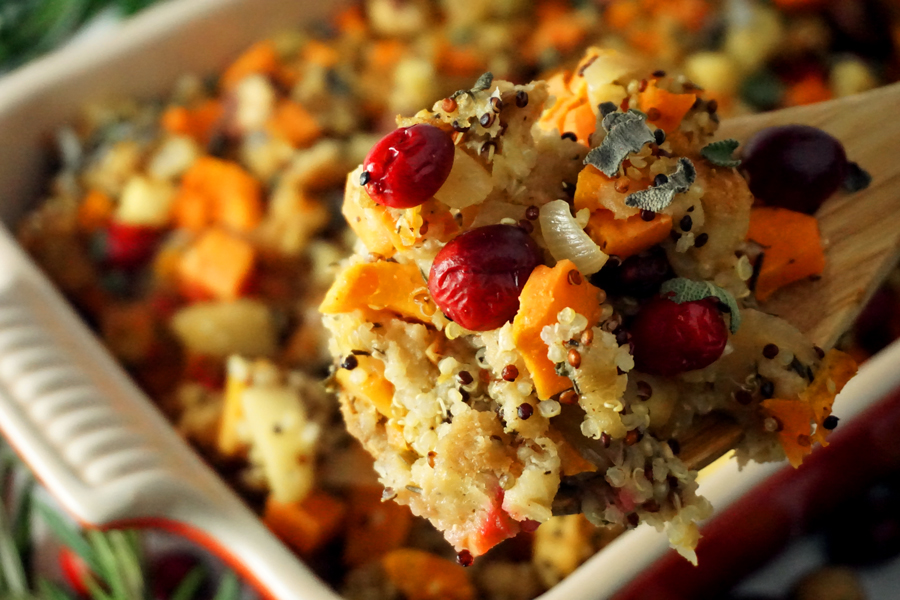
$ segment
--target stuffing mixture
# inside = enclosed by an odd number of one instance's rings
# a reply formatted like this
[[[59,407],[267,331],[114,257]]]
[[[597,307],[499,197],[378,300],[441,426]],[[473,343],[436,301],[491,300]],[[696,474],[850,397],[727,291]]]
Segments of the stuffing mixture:
[[[696,495],[695,464],[677,440],[708,415],[731,420],[746,432],[738,451],[741,460],[800,459],[837,421],[827,414],[830,401],[852,368],[840,354],[820,354],[791,327],[755,306],[785,284],[821,273],[823,253],[813,213],[820,199],[765,198],[773,164],[742,151],[741,171],[753,174],[749,194],[731,144],[709,145],[719,118],[857,93],[896,79],[896,3],[823,1],[611,0],[606,2],[367,0],[341,8],[328,22],[276,35],[249,48],[214,76],[184,75],[165,99],[128,99],[85,107],[83,118],[57,131],[58,161],[43,198],[17,227],[21,243],[176,428],[320,577],[349,598],[531,599],[558,582],[622,531],[644,521],[667,531],[673,545],[690,558],[708,504]],[[880,311],[849,347],[858,359],[885,342],[882,312],[897,320],[890,287],[878,295]],[[835,149],[825,195],[845,176],[866,177]],[[771,131],[769,147],[788,142],[821,132]],[[692,324],[663,339],[657,333],[674,320]],[[782,243],[785,226],[799,243]]]
[[[634,527],[643,521],[665,530],[673,547],[691,561],[699,535],[696,523],[711,514],[710,504],[696,494],[696,472],[679,457],[680,444],[703,415],[725,414],[746,432],[736,449],[741,460],[790,460],[797,466],[815,442],[825,442],[833,398],[857,368],[852,358],[836,350],[826,355],[787,322],[756,309],[748,282],[769,293],[793,280],[821,272],[824,256],[814,217],[779,206],[753,208],[754,198],[731,156],[730,141],[710,143],[717,126],[716,104],[685,78],[645,70],[617,52],[591,49],[571,73],[524,85],[494,80],[490,74],[411,118],[398,119],[399,128],[379,141],[348,179],[343,212],[360,240],[320,306],[329,329],[342,410],[349,429],[374,457],[385,495],[431,521],[467,562],[520,531],[531,531],[557,514],[580,512],[595,526]],[[796,230],[790,249],[777,248],[756,233],[770,228],[783,237]],[[748,239],[767,248],[758,272],[747,256]]]

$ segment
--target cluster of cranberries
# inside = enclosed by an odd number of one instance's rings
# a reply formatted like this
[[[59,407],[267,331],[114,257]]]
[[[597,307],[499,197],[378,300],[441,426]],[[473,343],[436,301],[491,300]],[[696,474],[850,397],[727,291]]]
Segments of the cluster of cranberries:
[[[642,255],[630,257],[623,262],[612,261],[591,280],[613,296],[625,295],[646,300],[629,327],[637,369],[666,376],[706,367],[722,355],[729,334],[717,301],[711,298],[680,303],[656,294],[662,282],[673,276],[664,251],[659,246]],[[427,286],[438,307],[451,319],[470,330],[481,331],[497,328],[512,319],[518,310],[520,294],[532,270],[543,261],[540,249],[526,230],[517,226],[495,225],[473,229],[453,239],[436,255]],[[754,195],[770,204],[812,214],[858,167],[848,161],[841,143],[823,131],[807,126],[793,125],[762,130],[745,145],[742,168]],[[445,182],[453,165],[454,143],[449,134],[436,126],[421,124],[395,130],[375,145],[366,158],[360,182],[375,201],[391,208],[416,207],[431,198]]]

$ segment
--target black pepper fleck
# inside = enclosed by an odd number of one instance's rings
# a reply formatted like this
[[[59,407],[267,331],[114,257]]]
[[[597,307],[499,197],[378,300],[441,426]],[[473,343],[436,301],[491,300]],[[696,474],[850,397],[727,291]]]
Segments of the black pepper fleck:
[[[604,117],[617,110],[617,106],[612,101],[602,102],[598,107],[601,115]]]
[[[834,415],[830,415],[824,419],[822,423],[823,428],[830,431],[835,429],[839,422],[839,418]]]
[[[767,343],[764,347],[762,351],[763,356],[768,359],[773,359],[778,356],[779,352],[778,346],[772,343]]]
[[[708,241],[709,237],[707,233],[700,233],[695,239],[695,247],[703,247]]]
[[[661,129],[656,129],[654,132],[654,136],[656,144],[660,145],[664,143],[666,139],[666,133]]]
[[[679,223],[681,229],[686,232],[690,231],[692,227],[692,219],[690,215],[684,215]]]
[[[355,355],[351,354],[344,359],[341,364],[341,368],[348,370],[354,370],[358,365],[358,360]]]

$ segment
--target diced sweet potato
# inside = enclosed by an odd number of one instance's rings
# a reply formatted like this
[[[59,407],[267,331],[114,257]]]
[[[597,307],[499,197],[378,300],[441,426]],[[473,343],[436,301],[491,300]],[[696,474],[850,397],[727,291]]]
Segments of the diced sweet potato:
[[[832,348],[823,359],[812,382],[802,395],[809,402],[813,412],[814,420],[817,424],[817,429],[813,436],[814,441],[819,441],[823,446],[827,445],[825,438],[828,432],[821,426],[824,419],[832,413],[832,406],[836,396],[857,372],[858,366],[855,360],[848,354]]]
[[[778,433],[779,440],[789,461],[794,467],[798,467],[802,462],[804,457],[810,453],[812,449],[811,433],[812,429],[813,411],[809,404],[801,399],[789,400],[772,398],[765,400],[761,403],[762,408],[768,415],[777,419],[781,429]]]
[[[283,138],[296,148],[305,148],[312,144],[321,134],[321,129],[314,116],[307,111],[301,104],[288,100],[282,100],[278,104],[268,126],[269,130],[276,135]]]
[[[315,491],[300,503],[276,501],[271,495],[267,500],[262,520],[268,528],[286,543],[302,555],[308,556],[333,538],[341,531],[347,506],[339,499],[320,491]]]
[[[340,273],[320,306],[321,313],[336,314],[350,312],[361,308],[370,318],[367,320],[379,320],[379,312],[385,310],[391,311],[403,317],[429,323],[436,308],[428,292],[426,283],[421,273],[416,265],[382,261],[371,263],[359,263],[351,265]]]
[[[591,211],[600,207],[597,199],[600,194],[601,188],[614,185],[614,181],[592,165],[587,165],[579,174],[574,197],[574,206],[576,210],[581,210],[586,208]]]
[[[751,210],[749,227],[747,238],[761,245],[765,251],[756,284],[755,292],[757,300],[764,301],[780,288],[810,276],[819,275],[824,271],[825,257],[817,221],[814,216],[776,207],[759,207]]]
[[[567,378],[556,373],[555,366],[547,356],[548,348],[540,336],[543,327],[557,323],[559,311],[568,306],[588,319],[589,326],[593,326],[600,320],[601,308],[598,298],[599,289],[582,279],[577,285],[570,281],[569,272],[578,270],[570,260],[562,260],[553,268],[540,265],[531,274],[520,296],[520,308],[513,322],[513,334],[515,345],[522,356],[535,384],[536,391],[540,399],[547,399],[556,394],[572,387],[572,382]]]
[[[587,98],[583,98],[581,103],[571,106],[563,119],[562,128],[562,133],[573,133],[579,142],[587,146],[590,145],[590,137],[595,131],[597,118]]]
[[[181,283],[191,289],[198,288],[218,299],[232,300],[241,296],[245,289],[254,269],[255,261],[255,251],[250,243],[219,229],[211,229],[204,233],[184,254],[181,258],[178,271]]]
[[[395,223],[393,217],[387,208],[377,204],[369,198],[362,187],[352,180],[355,176],[358,180],[359,174],[359,169],[349,175],[342,206],[342,213],[350,227],[370,252],[389,258],[395,253],[399,237],[395,230]]]
[[[617,179],[608,177],[592,165],[587,165],[579,174],[574,197],[574,206],[577,212],[585,208],[592,212],[601,208],[611,211],[619,220],[638,215],[640,211],[625,204],[625,199],[629,193],[646,188],[649,184],[649,180],[629,181],[629,188],[620,192],[616,188]]]
[[[677,129],[684,117],[694,104],[697,98],[696,94],[676,94],[655,86],[655,82],[651,82],[644,91],[639,94],[639,107],[643,112],[648,113],[655,108],[659,113],[659,117],[650,121],[650,125],[659,128],[668,133]]]
[[[176,224],[180,227],[198,230],[214,222],[238,232],[247,232],[252,230],[261,222],[263,210],[261,188],[258,181],[235,162],[219,159],[209,156],[203,156],[194,162],[184,175],[179,196],[175,201],[174,216]]]
[[[624,219],[616,219],[611,211],[604,209],[598,209],[591,214],[586,230],[589,235],[606,254],[618,256],[623,259],[641,252],[665,240],[668,236],[672,228],[672,218],[665,214],[657,214],[653,220],[645,221],[640,214]]]
[[[474,600],[475,591],[463,567],[455,563],[425,551],[411,548],[402,548],[390,552],[381,559],[381,563],[389,579],[407,600]]]
[[[335,377],[345,392],[352,396],[367,400],[384,416],[391,417],[391,408],[394,391],[394,386],[384,378],[384,363],[380,360],[370,356],[360,355],[356,357],[358,365],[352,370],[340,369],[335,373]]]
[[[254,44],[236,59],[225,71],[220,80],[221,87],[226,90],[234,89],[245,77],[254,74],[274,75],[279,69],[279,60],[276,48],[273,42],[268,40]]]
[[[84,199],[78,207],[78,213],[77,217],[79,229],[86,232],[93,232],[105,227],[109,224],[111,218],[114,211],[114,204],[111,198],[106,194],[96,189],[88,192]]]
[[[764,400],[761,404],[768,415],[777,419],[781,428],[778,434],[780,442],[788,459],[794,467],[798,467],[806,455],[812,451],[812,445],[815,441],[827,446],[826,436],[830,432],[823,427],[824,419],[832,413],[832,406],[836,396],[857,372],[857,363],[847,354],[832,348],[824,358],[812,382],[797,400],[772,399]],[[812,430],[812,424],[816,425],[815,431]]]
[[[224,108],[220,100],[209,99],[192,108],[181,106],[171,106],[161,115],[161,124],[164,129],[172,134],[189,136],[201,144],[205,144],[209,142],[215,127],[221,120],[224,114]]]
[[[382,488],[378,486],[359,486],[352,489],[350,493],[343,559],[345,564],[351,567],[356,567],[378,558],[402,546],[411,528],[413,519],[409,508],[390,501],[382,501]]]

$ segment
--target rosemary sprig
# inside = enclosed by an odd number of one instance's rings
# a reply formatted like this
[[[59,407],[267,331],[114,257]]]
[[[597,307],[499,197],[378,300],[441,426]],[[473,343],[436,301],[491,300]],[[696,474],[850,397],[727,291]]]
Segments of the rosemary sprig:
[[[33,512],[37,514],[57,540],[84,560],[91,573],[84,582],[93,600],[146,600],[150,598],[145,579],[146,565],[138,532],[131,530],[91,531],[81,532],[45,503],[33,499],[34,481],[31,477],[17,481],[16,490],[12,484],[14,469],[23,474],[21,466],[14,454],[0,442],[0,600],[75,600],[73,595],[58,585],[30,572],[28,560],[32,550],[31,533]],[[198,566],[188,573],[172,594],[170,600],[193,600],[209,574],[204,566]],[[227,571],[220,581],[215,600],[239,600],[242,586],[234,573]]]
[[[84,24],[103,10],[112,9],[124,16],[132,15],[157,0],[3,0],[0,4],[0,72],[14,68],[64,42]]]

